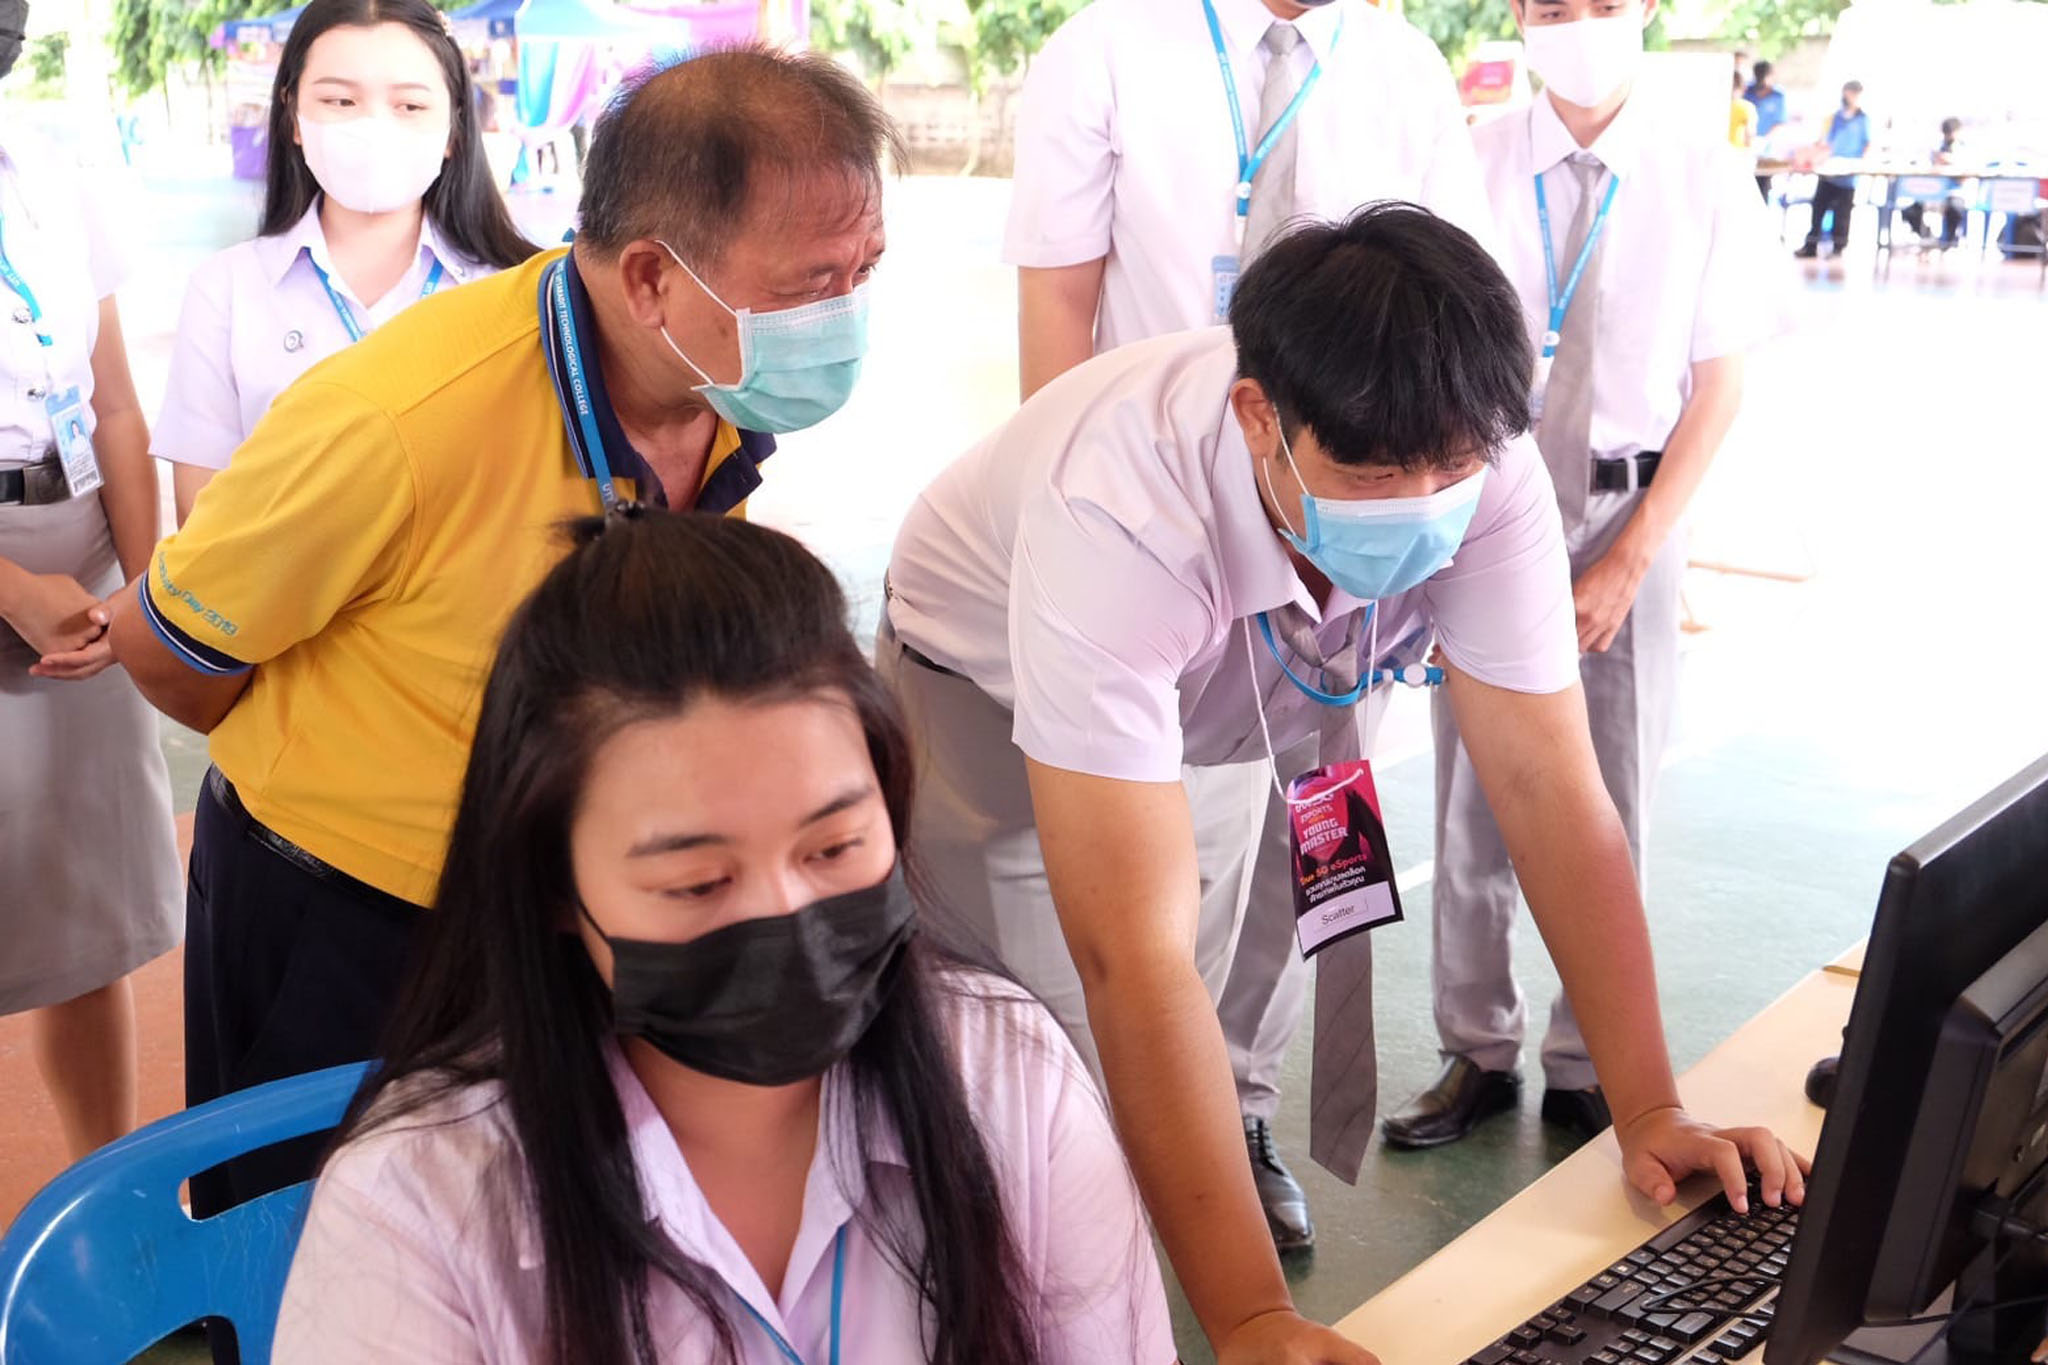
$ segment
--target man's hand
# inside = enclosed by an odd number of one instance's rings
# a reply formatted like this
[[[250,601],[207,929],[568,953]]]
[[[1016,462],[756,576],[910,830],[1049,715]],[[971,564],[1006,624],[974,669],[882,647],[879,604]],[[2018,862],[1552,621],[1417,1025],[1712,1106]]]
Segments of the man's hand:
[[[1225,1338],[1218,1348],[1218,1365],[1380,1365],[1376,1357],[1328,1328],[1308,1321],[1290,1310],[1276,1310],[1248,1319]]]
[[[0,615],[40,655],[64,654],[81,650],[104,637],[110,617],[107,608],[70,575],[21,573],[11,582],[11,592]]]
[[[1627,551],[1625,545],[1619,544],[1586,569],[1572,584],[1579,645],[1581,652],[1604,652],[1610,647],[1628,615],[1649,563]]]
[[[1706,1124],[1675,1107],[1655,1108],[1616,1128],[1628,1180],[1640,1192],[1663,1206],[1675,1200],[1677,1183],[1696,1172],[1715,1171],[1732,1205],[1738,1213],[1748,1213],[1746,1161],[1756,1169],[1764,1201],[1768,1206],[1803,1205],[1809,1162],[1789,1149],[1765,1128],[1719,1129]]]

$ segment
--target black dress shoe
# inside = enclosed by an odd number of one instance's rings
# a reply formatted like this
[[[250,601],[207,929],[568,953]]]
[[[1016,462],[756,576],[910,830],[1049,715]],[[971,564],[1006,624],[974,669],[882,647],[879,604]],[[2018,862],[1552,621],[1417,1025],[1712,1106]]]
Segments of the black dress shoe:
[[[1612,1126],[1612,1114],[1601,1089],[1597,1085],[1583,1090],[1547,1089],[1540,1108],[1543,1121],[1570,1134],[1582,1144],[1590,1141]]]
[[[1387,1142],[1396,1148],[1415,1149],[1446,1145],[1464,1138],[1482,1119],[1518,1107],[1521,1082],[1519,1074],[1509,1071],[1486,1071],[1465,1057],[1454,1057],[1449,1060],[1435,1083],[1399,1112],[1383,1121],[1382,1129]]]
[[[1269,1123],[1263,1119],[1245,1116],[1243,1122],[1248,1153],[1257,1189],[1276,1248],[1282,1251],[1302,1250],[1313,1246],[1315,1234],[1304,1191],[1277,1155]]]

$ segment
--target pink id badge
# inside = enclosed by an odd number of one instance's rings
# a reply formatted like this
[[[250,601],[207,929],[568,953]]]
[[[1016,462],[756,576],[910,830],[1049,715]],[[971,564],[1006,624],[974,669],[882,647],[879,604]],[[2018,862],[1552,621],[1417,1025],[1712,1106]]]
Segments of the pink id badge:
[[[1296,779],[1288,790],[1297,933],[1303,957],[1310,957],[1342,939],[1403,918],[1389,850],[1369,761],[1357,760],[1316,768]]]

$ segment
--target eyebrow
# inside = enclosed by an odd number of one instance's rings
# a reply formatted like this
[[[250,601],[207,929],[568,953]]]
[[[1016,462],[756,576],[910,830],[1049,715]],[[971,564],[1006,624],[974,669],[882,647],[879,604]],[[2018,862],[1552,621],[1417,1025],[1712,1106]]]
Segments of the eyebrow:
[[[331,85],[354,89],[360,88],[360,83],[348,78],[336,76],[322,76],[308,83],[315,86]],[[431,93],[433,87],[429,84],[421,82],[408,82],[387,87],[395,91],[417,91]]]
[[[631,858],[666,855],[708,846],[719,846],[731,843],[729,836],[707,833],[675,833],[649,836],[631,847],[627,856]],[[876,789],[871,783],[844,792],[808,815],[800,823],[800,828],[814,825],[862,804],[875,794]]]

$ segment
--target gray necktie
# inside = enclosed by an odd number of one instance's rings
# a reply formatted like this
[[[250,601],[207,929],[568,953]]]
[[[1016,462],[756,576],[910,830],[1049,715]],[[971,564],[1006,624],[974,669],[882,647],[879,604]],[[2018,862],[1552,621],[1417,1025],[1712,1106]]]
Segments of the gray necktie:
[[[1607,239],[1604,231],[1593,251],[1563,323],[1537,430],[1537,441],[1555,485],[1561,513],[1568,531],[1582,524],[1591,481],[1590,431],[1594,396],[1594,347],[1599,315],[1599,277]],[[1578,182],[1579,203],[1564,244],[1556,254],[1560,288],[1568,278],[1596,218],[1603,167],[1590,152],[1574,152],[1564,163]]]
[[[1317,955],[1312,1061],[1310,1154],[1313,1160],[1347,1183],[1354,1185],[1371,1140],[1376,1116],[1377,1072],[1372,996],[1371,935],[1364,932],[1336,942]],[[1322,689],[1343,694],[1356,686],[1362,670],[1376,661],[1361,660],[1359,644],[1363,615],[1355,616],[1344,646],[1325,657],[1316,639],[1314,624],[1302,609],[1290,603],[1268,615],[1277,633],[1300,662],[1320,668]],[[1325,707],[1318,759],[1324,765],[1360,757],[1359,718],[1356,707]]]
[[[1295,186],[1299,120],[1286,127],[1253,178],[1241,263],[1247,265],[1295,213]],[[1260,46],[1266,55],[1259,118],[1249,150],[1255,150],[1288,107],[1300,87],[1290,55],[1301,40],[1300,32],[1289,22],[1273,22],[1264,35]]]

